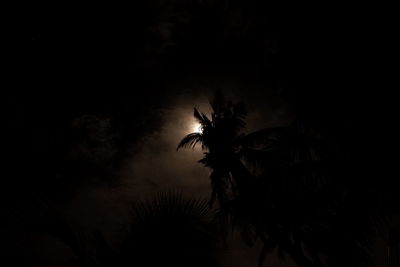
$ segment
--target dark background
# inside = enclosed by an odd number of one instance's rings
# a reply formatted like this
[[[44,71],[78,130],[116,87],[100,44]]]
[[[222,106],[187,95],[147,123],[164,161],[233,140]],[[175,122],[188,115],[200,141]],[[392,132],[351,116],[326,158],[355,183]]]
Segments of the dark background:
[[[394,176],[390,174],[392,142],[390,126],[395,123],[395,99],[386,93],[385,63],[386,32],[378,9],[360,6],[281,6],[263,1],[138,1],[126,6],[99,4],[72,4],[33,5],[23,20],[23,29],[16,29],[5,57],[6,68],[2,104],[5,109],[2,149],[5,159],[2,180],[2,206],[9,210],[29,202],[29,191],[38,191],[61,206],[73,199],[82,186],[105,184],[117,187],[121,180],[116,178],[127,161],[143,145],[142,138],[151,135],[166,123],[165,110],[181,105],[175,100],[183,95],[191,100],[199,96],[209,97],[215,86],[243,101],[261,115],[253,124],[264,128],[265,115],[274,117],[273,110],[285,110],[288,118],[301,118],[316,124],[332,137],[351,165],[348,171],[396,195]],[[104,131],[105,139],[112,135],[112,147],[100,153],[110,156],[102,161],[69,156],[90,133],[91,129],[76,127],[76,119],[85,117],[109,121]],[[24,44],[15,44],[14,36],[26,38]],[[231,84],[239,84],[238,88],[231,88]],[[6,211],[3,217],[10,218]]]

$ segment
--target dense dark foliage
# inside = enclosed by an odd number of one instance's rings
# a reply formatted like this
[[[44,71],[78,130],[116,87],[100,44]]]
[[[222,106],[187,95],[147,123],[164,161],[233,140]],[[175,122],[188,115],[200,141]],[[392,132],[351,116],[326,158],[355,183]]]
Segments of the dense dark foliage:
[[[198,161],[212,170],[210,177],[213,191],[218,197],[222,220],[240,228],[246,241],[251,246],[258,237],[264,244],[260,257],[259,266],[261,266],[267,254],[277,247],[288,254],[300,266],[363,266],[367,264],[371,246],[377,233],[383,234],[389,214],[383,214],[382,199],[376,189],[366,184],[355,184],[354,173],[349,173],[348,163],[333,145],[329,139],[313,124],[303,122],[300,117],[287,126],[265,129],[246,135],[240,132],[245,126],[243,108],[241,104],[234,105],[217,93],[211,102],[212,110],[211,120],[204,114],[195,109],[194,116],[202,124],[201,132],[190,134],[183,138],[178,147],[194,147],[200,142],[206,157]]]
[[[135,204],[132,210],[132,222],[129,233],[121,248],[117,258],[121,262],[122,266],[128,265],[157,266],[191,266],[195,267],[206,266],[219,266],[217,254],[220,240],[216,225],[212,223],[213,215],[206,202],[193,199],[185,199],[182,194],[172,193],[167,194],[161,194],[146,202]]]

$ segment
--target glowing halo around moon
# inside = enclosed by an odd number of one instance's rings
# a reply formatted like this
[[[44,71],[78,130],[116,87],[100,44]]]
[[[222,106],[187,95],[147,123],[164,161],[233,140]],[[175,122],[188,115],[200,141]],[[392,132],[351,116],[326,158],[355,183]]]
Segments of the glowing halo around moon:
[[[193,122],[191,126],[191,132],[196,132],[200,133],[202,132],[202,128],[200,123],[196,122]]]

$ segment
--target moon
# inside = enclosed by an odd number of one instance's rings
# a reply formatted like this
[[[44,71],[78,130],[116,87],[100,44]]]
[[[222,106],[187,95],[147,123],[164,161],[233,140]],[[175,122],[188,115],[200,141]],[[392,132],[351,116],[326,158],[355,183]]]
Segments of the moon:
[[[196,122],[193,122],[191,126],[191,132],[196,132],[200,133],[202,132],[202,128],[200,123]]]

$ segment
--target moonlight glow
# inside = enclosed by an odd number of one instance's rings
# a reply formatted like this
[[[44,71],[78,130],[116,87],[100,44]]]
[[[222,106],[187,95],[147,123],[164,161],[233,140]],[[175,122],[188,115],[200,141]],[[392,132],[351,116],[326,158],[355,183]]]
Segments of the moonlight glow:
[[[194,122],[193,124],[192,122],[191,128],[191,132],[200,132],[201,134],[202,130],[200,123],[196,122]]]

